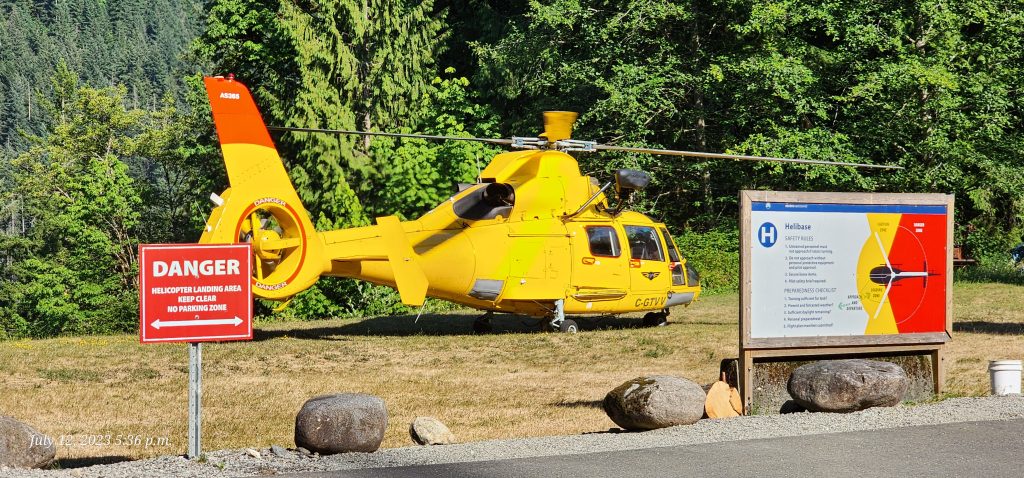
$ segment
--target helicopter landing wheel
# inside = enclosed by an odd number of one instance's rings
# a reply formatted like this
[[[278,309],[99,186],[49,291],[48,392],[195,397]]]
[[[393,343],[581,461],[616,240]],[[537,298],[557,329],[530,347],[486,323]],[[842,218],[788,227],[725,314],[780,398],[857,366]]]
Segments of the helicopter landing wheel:
[[[577,323],[573,320],[569,319],[564,319],[559,326],[559,331],[563,333],[569,333],[574,334],[579,331]]]
[[[552,313],[551,320],[546,323],[545,329],[555,331],[574,333],[578,332],[578,327],[576,322],[565,318],[564,307],[564,299],[559,299],[554,302],[554,307],[551,311]],[[571,324],[571,331],[569,328],[566,324],[567,323]]]
[[[490,312],[488,312],[483,315],[475,319],[473,323],[473,331],[477,334],[485,334],[493,332],[493,326],[491,323],[491,317],[494,315]]]
[[[667,321],[668,311],[662,311],[660,312],[650,312],[644,315],[642,322],[645,327],[659,327],[667,325]]]

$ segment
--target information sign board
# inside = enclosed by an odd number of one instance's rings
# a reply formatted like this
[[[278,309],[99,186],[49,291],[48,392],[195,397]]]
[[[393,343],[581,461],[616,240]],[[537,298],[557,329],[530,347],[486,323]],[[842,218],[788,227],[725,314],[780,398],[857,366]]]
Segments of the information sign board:
[[[745,411],[751,406],[753,364],[755,359],[770,360],[821,358],[828,356],[876,356],[888,354],[931,354],[935,392],[941,392],[944,372],[942,346],[952,337],[953,196],[944,194],[902,194],[742,191],[740,195],[740,385]]]
[[[926,205],[904,204],[849,204],[753,201],[750,214],[752,239],[750,251],[751,267],[751,338],[898,334],[946,331],[947,227],[948,212],[945,204]]]
[[[163,342],[186,342],[252,340],[251,244],[145,244],[140,246],[140,339],[142,343]]]

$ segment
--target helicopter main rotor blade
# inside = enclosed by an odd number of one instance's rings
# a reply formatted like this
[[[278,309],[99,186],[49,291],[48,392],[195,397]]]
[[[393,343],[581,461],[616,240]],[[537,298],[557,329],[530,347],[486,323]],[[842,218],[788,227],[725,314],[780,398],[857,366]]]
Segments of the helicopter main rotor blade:
[[[582,149],[576,149],[579,145],[567,150],[588,151],[604,151],[635,152],[648,154],[706,158],[713,159],[727,159],[797,163],[802,164],[827,165],[887,169],[905,169],[899,166],[803,159],[754,156],[703,152],[603,145],[588,141]],[[547,149],[553,145],[544,139],[534,138],[517,138],[509,139],[449,136],[435,135],[390,133],[318,128],[267,126],[268,130],[280,131],[357,135],[402,138],[409,138],[440,141],[468,141],[530,149]],[[557,142],[552,149],[559,149]]]
[[[593,147],[597,150],[646,153],[644,154],[666,155],[718,159],[731,159],[757,161],[767,161],[822,165],[829,165],[887,169],[904,169],[900,166],[868,164],[864,163],[851,163],[831,161],[789,158],[783,158],[740,155],[720,153],[698,152],[645,148],[602,145],[598,144]]]
[[[319,133],[342,134],[404,138],[410,138],[430,140],[440,140],[467,141],[480,142],[498,145],[512,145],[514,140],[508,139],[480,138],[474,137],[460,137],[435,135],[371,132],[347,130],[291,127],[267,126],[269,130],[276,131],[305,132]]]

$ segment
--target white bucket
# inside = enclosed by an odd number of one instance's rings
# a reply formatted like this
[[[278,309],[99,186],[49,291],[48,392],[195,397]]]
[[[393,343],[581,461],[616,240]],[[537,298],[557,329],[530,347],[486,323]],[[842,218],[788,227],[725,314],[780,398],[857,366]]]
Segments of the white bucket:
[[[1022,360],[996,360],[990,362],[989,368],[991,381],[992,395],[1021,394],[1021,384]]]

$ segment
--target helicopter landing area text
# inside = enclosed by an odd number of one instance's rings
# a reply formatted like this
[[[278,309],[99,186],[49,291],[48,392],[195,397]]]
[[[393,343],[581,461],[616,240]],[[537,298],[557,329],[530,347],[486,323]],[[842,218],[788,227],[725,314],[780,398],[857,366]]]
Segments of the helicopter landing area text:
[[[205,292],[242,292],[242,287],[238,285],[229,285],[225,286],[183,287],[168,288],[155,287],[150,290],[151,294],[157,295],[162,294],[174,294],[177,304],[168,305],[166,311],[170,313],[183,312],[206,312],[227,311],[229,306],[220,299],[226,297],[230,300],[230,296],[211,294]],[[187,295],[194,291],[200,295]]]
[[[242,292],[242,286],[238,285],[228,285],[224,286],[211,286],[193,287],[189,286],[179,287],[154,287],[150,289],[150,293],[155,295],[162,294],[171,294],[175,295],[199,293],[205,293],[236,292]]]
[[[944,315],[947,221],[946,206],[785,203],[752,202],[750,215],[751,307],[751,338],[891,334],[913,332],[938,332],[944,330]]]

